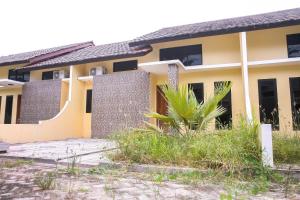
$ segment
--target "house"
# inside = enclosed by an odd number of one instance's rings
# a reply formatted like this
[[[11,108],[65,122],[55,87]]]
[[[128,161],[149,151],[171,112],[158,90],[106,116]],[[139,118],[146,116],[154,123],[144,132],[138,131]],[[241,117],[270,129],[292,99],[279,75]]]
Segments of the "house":
[[[159,86],[168,82],[175,87],[182,84],[188,84],[194,91],[198,100],[203,101],[214,94],[215,86],[224,81],[232,82],[232,90],[220,103],[228,110],[208,128],[213,129],[228,128],[237,125],[243,115],[249,120],[256,119],[264,123],[272,123],[273,130],[290,133],[300,130],[300,8],[287,10],[235,18],[164,28],[129,41],[95,46],[92,42],[88,42],[24,53],[0,57],[0,139],[12,143],[63,139],[81,137],[104,137],[113,132],[125,127],[134,127],[142,125],[145,119],[143,114],[150,110],[165,114],[167,105]]]

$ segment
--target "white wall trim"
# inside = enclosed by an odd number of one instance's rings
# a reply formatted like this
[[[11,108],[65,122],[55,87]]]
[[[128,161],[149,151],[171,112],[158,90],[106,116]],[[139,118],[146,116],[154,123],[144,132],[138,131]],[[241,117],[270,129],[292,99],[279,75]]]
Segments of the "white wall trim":
[[[250,66],[256,66],[271,65],[282,64],[287,63],[285,64],[291,63],[295,63],[300,62],[300,58],[286,58],[282,59],[273,59],[269,60],[253,61],[249,61],[248,64]]]
[[[81,76],[83,77],[78,77],[78,80],[85,82],[88,81],[93,81],[93,76]]]
[[[227,63],[223,64],[216,64],[202,65],[190,66],[188,67],[184,66],[184,68],[186,71],[201,70],[215,70],[225,68],[223,69],[228,69],[239,68],[241,65],[241,63]]]

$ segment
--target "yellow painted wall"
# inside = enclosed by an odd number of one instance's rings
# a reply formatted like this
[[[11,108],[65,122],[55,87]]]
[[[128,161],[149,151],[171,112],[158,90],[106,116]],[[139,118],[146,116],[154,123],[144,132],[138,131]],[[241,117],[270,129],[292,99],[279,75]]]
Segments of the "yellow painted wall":
[[[189,45],[202,44],[203,62],[204,65],[215,64],[233,63],[240,62],[239,34],[228,34],[226,35],[214,36],[199,38],[182,40],[162,43],[152,45],[153,51],[145,56],[139,59],[140,62],[148,62],[159,61],[159,50],[162,48],[167,48],[181,46]]]
[[[69,70],[69,67],[57,67],[59,68],[54,68],[39,70],[31,71],[30,74],[30,81],[42,80],[42,73],[45,72],[49,71],[62,70]]]
[[[7,79],[8,77],[8,72],[10,68],[11,67],[0,67],[0,79]]]
[[[83,115],[83,102],[82,93],[84,86],[82,82],[77,80],[77,76],[82,76],[82,69],[74,67],[72,78],[70,81],[71,87],[71,93],[70,98],[62,111],[55,117],[49,120],[42,121],[38,124],[20,124],[16,125],[10,124],[0,124],[0,139],[6,142],[13,143],[19,143],[39,141],[56,140],[71,138],[78,138],[82,137],[83,127],[82,123]]]
[[[248,60],[251,61],[267,60],[274,59],[279,59],[286,58],[288,57],[287,52],[287,44],[286,35],[296,33],[300,33],[300,25],[296,26],[292,26],[288,27],[271,29],[248,32],[247,33],[247,40],[248,56]]]
[[[65,104],[68,99],[69,83],[69,82],[62,81],[61,92],[60,107],[60,111],[64,106]]]

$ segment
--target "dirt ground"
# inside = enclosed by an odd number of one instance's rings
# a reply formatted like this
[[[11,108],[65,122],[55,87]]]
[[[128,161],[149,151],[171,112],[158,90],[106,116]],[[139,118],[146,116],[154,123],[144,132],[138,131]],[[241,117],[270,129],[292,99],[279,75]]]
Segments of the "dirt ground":
[[[103,200],[108,199],[164,199],[284,199],[284,191],[278,190],[253,196],[245,194],[229,193],[222,185],[207,183],[199,183],[195,184],[178,182],[178,181],[163,180],[152,174],[134,173],[119,169],[85,168],[72,167],[72,163],[68,166],[58,166],[54,164],[49,164],[18,160],[0,158],[0,199],[49,199],[53,200],[60,199],[99,199]],[[300,199],[300,191],[289,195],[288,199]],[[40,188],[50,182],[50,189],[44,189]]]

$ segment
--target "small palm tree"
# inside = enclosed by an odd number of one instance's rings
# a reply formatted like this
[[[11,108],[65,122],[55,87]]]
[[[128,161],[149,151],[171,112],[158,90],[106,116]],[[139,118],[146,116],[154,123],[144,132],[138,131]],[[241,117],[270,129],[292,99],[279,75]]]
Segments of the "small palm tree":
[[[207,126],[212,120],[226,112],[226,109],[220,106],[219,107],[219,102],[227,95],[231,88],[231,82],[224,82],[217,85],[215,89],[215,95],[211,97],[204,102],[198,102],[192,89],[187,87],[185,84],[176,89],[167,85],[162,86],[162,90],[168,103],[168,114],[164,115],[154,112],[148,113],[144,115],[149,118],[154,118],[163,122],[173,131],[182,135],[187,134],[193,132],[195,133],[200,130],[204,130]],[[160,128],[146,123],[150,128],[162,131]]]

